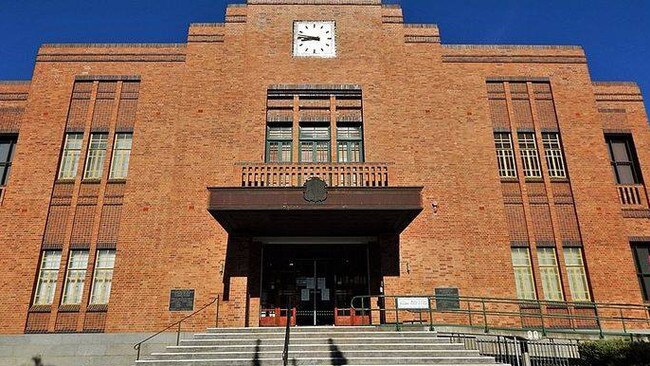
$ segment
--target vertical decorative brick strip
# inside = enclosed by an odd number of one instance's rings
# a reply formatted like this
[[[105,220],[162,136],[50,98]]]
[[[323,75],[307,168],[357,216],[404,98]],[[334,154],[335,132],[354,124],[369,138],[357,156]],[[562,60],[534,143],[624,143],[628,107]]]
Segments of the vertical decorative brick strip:
[[[116,127],[116,132],[128,132],[132,131],[135,123],[140,83],[135,81],[124,81],[122,84],[118,109],[118,113]]]

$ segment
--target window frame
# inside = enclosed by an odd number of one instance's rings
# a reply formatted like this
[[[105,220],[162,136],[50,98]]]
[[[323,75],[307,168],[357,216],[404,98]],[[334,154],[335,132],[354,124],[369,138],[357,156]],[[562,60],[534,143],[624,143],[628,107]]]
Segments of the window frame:
[[[650,272],[643,272],[642,267],[640,262],[641,258],[639,258],[638,253],[636,249],[639,247],[647,247],[650,253],[650,242],[633,242],[631,246],[636,271],[641,293],[645,301],[650,301],[650,285],[646,289],[645,280],[646,278],[650,278]]]
[[[535,280],[533,270],[530,249],[527,247],[511,247],[511,261],[513,268],[517,300],[537,300],[537,292],[535,284]],[[523,265],[516,263],[516,259],[515,253],[525,251],[526,264]],[[524,293],[524,286],[520,286],[519,279],[527,282],[530,289],[529,293]],[[527,273],[524,273],[516,269],[523,269]],[[519,277],[524,274],[527,278]]]
[[[58,180],[73,180],[77,178],[79,167],[79,162],[83,145],[84,134],[80,132],[69,132],[65,133],[57,177]],[[74,142],[79,144],[73,148],[69,146],[70,138],[73,136],[77,137]]]
[[[266,127],[265,161],[267,163],[291,163],[293,160],[293,126],[289,123],[268,123]],[[290,133],[290,137],[272,137],[271,130],[274,128],[288,128]],[[271,144],[278,144],[278,150],[277,155],[279,158],[276,162],[271,159]],[[289,147],[289,158],[287,162],[282,158],[285,145]]]
[[[85,283],[85,279],[87,272],[89,256],[89,252],[86,248],[82,250],[70,250],[68,258],[68,262],[64,282],[61,304],[64,305],[81,305]],[[77,254],[84,256],[82,265],[78,267],[75,265],[80,264],[74,261]],[[78,286],[72,290],[73,292],[69,293],[70,287],[70,286]],[[71,301],[73,299],[76,301]]]
[[[102,132],[95,132],[90,134],[83,175],[83,180],[101,180],[103,175],[103,169],[106,159],[106,154],[108,147],[108,133]],[[93,140],[96,137],[104,137],[98,141]],[[103,148],[92,145],[94,144],[99,144],[99,146],[103,146]],[[95,173],[92,175],[89,173]]]
[[[542,140],[546,161],[548,174],[550,178],[561,179],[566,179],[567,175],[566,162],[564,157],[563,148],[560,135],[558,132],[542,132]]]
[[[564,247],[563,252],[567,274],[567,279],[571,295],[572,301],[577,302],[590,302],[592,297],[591,296],[588,279],[585,266],[584,253],[582,247]],[[577,289],[573,284],[580,281],[584,287],[583,289]],[[570,258],[579,258],[579,262],[571,262]],[[577,255],[569,254],[571,252],[577,252]],[[582,294],[578,295],[580,291]]]
[[[512,138],[512,133],[508,132],[494,132],[493,135],[496,153],[499,177],[503,179],[517,179],[518,177],[517,167],[514,146]],[[510,148],[504,146],[507,142]],[[507,141],[503,140],[507,136]],[[506,166],[510,163],[510,167]]]
[[[643,180],[632,134],[605,134],[605,138],[609,157],[613,172],[615,183],[619,185],[634,185],[643,184]],[[624,143],[628,161],[616,161],[613,146],[614,142]],[[631,171],[633,183],[622,183],[622,181],[617,166],[629,166]]]
[[[114,274],[116,255],[116,249],[98,249],[95,254],[95,262],[93,272],[92,285],[89,300],[89,305],[108,305],[112,288],[112,285]],[[112,256],[110,267],[100,267],[100,262],[102,258],[102,253],[106,253]],[[100,271],[105,271],[101,273],[110,273],[110,276],[99,277]],[[100,286],[102,291],[97,296],[98,286]],[[100,278],[103,282],[99,285],[98,284]],[[106,287],[106,283],[109,283],[108,287]],[[100,301],[97,300],[99,297]]]
[[[542,171],[539,156],[538,146],[536,140],[535,132],[517,132],[517,138],[524,177],[528,179],[542,179]]]
[[[60,250],[43,250],[40,257],[36,284],[32,304],[35,306],[51,306],[55,298],[58,279],[58,275],[60,270],[62,251]],[[55,256],[56,258],[53,262],[49,262],[47,258],[51,255]],[[48,264],[52,264],[56,261],[56,266],[45,266]],[[47,286],[45,291],[41,291],[42,286]],[[45,297],[46,301],[43,301],[43,294]]]
[[[363,136],[363,125],[360,123],[337,123],[336,128],[336,161],[339,163],[361,163],[365,162]],[[339,130],[344,128],[353,128],[358,129],[358,137],[347,136],[343,137],[339,135]],[[348,159],[348,161],[342,161],[341,151],[342,151],[341,147],[343,146],[347,157],[351,157],[354,156],[354,150],[353,145],[357,143],[359,152],[357,160],[352,159]]]
[[[0,172],[4,171],[4,173],[0,173],[0,188],[6,187],[8,185],[9,177],[11,170],[13,159],[15,155],[16,145],[17,145],[18,135],[14,134],[0,134],[0,142],[8,142],[9,147],[6,160],[0,160],[0,168],[5,168]]]
[[[323,164],[330,163],[332,158],[331,153],[331,125],[327,124],[326,126],[321,123],[310,123],[306,125],[299,125],[299,134],[298,139],[299,143],[298,156],[300,163],[308,163]],[[324,127],[327,131],[327,138],[319,138],[314,136],[307,138],[303,138],[303,129],[308,128],[314,128],[317,127]],[[303,151],[308,151],[303,149],[303,144],[307,145],[311,145],[311,153],[314,158],[310,161],[303,160]],[[322,161],[318,160],[319,152],[319,145],[323,146],[326,142],[327,151],[326,155],[328,160]]]
[[[538,265],[538,269],[540,274],[540,278],[544,295],[544,299],[547,301],[564,301],[564,295],[558,262],[557,251],[555,247],[538,247],[537,249]],[[546,259],[552,259],[552,263],[545,262]]]
[[[128,175],[129,168],[131,155],[133,144],[133,132],[117,132],[114,136],[113,146],[111,156],[111,162],[109,172],[109,180],[123,180],[127,179]],[[120,136],[128,136],[130,141],[128,149],[124,148],[119,148],[118,143],[120,139]],[[116,161],[120,152],[123,152],[123,154],[120,161]],[[120,165],[120,170],[116,169],[116,165]],[[122,174],[118,176],[116,172],[120,172]]]

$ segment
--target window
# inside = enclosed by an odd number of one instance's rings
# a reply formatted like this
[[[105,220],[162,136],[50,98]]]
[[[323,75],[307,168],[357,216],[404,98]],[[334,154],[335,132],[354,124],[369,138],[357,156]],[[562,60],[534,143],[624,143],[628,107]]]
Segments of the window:
[[[582,248],[564,248],[563,252],[566,266],[570,290],[573,301],[590,301],[591,299],[588,287],[582,252]]]
[[[542,136],[544,149],[548,168],[548,173],[551,178],[566,178],[566,172],[560,139],[558,133],[543,133]]]
[[[108,137],[107,133],[92,133],[90,139],[90,143],[87,156],[86,165],[84,173],[84,179],[101,179],[106,153]]]
[[[531,262],[528,248],[512,248],[512,262],[514,270],[515,283],[516,287],[517,298],[524,300],[535,300],[536,298],[535,287],[533,278]]]
[[[526,178],[541,178],[541,172],[539,158],[534,133],[518,133],[518,141],[524,174]]]
[[[0,200],[2,196],[2,187],[7,185],[11,168],[13,157],[15,151],[16,141],[16,136],[0,136]]]
[[[348,163],[355,162],[363,162],[363,155],[362,129],[360,125],[337,125],[337,158],[338,162]]]
[[[67,305],[76,305],[80,304],[83,293],[84,283],[87,269],[88,259],[88,251],[84,250],[72,250],[69,255],[68,266],[62,304]]]
[[[608,146],[609,154],[614,176],[617,184],[625,185],[640,184],[642,183],[638,162],[631,135],[605,135]]]
[[[267,136],[266,157],[266,161],[273,163],[286,163],[292,161],[292,147],[293,129],[291,125],[279,124],[275,125],[271,125],[267,126]]]
[[[330,130],[328,125],[312,125],[310,126],[300,126],[300,162],[324,163],[330,161]]]
[[[560,301],[564,300],[557,261],[556,251],[555,248],[537,248],[538,259],[542,285],[544,293],[545,300],[552,301]]]
[[[494,133],[494,140],[496,149],[498,164],[499,174],[501,178],[516,178],[517,176],[516,166],[513,147],[510,133]]]
[[[98,250],[94,272],[94,276],[91,297],[91,304],[108,304],[108,302],[110,295],[115,259],[115,250]]]
[[[40,266],[35,296],[34,299],[34,305],[51,305],[53,301],[56,287],[57,280],[61,257],[61,251],[43,251]]]
[[[635,259],[637,271],[638,276],[640,285],[643,295],[645,301],[650,301],[650,243],[636,243],[632,246]]]
[[[80,153],[82,145],[83,135],[82,133],[69,133],[66,134],[59,172],[58,179],[74,179],[77,174]]]
[[[112,155],[111,168],[109,178],[112,179],[126,179],[127,177],[132,145],[132,133],[117,133],[115,136],[115,140]]]

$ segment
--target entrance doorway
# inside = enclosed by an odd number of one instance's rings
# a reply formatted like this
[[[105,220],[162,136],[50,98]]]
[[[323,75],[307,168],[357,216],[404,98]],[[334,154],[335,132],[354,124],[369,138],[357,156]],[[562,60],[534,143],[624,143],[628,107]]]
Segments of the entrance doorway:
[[[290,301],[295,311],[295,321],[297,325],[334,325],[337,310],[349,310],[352,297],[369,294],[368,269],[368,244],[311,244],[307,245],[291,244],[271,244],[263,246],[262,265],[261,307],[262,311],[261,317],[272,316],[280,316],[275,309],[284,309]]]

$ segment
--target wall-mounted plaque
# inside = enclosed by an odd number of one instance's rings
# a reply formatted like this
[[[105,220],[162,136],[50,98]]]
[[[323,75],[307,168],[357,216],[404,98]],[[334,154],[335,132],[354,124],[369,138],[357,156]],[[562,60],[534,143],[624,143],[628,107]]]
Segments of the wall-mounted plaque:
[[[435,288],[436,305],[436,309],[440,311],[451,310],[456,310],[460,309],[459,291],[458,288]]]
[[[170,298],[169,311],[192,311],[194,304],[194,299],[195,289],[175,289],[170,291]]]
[[[426,297],[399,297],[395,300],[397,300],[397,309],[410,310],[429,310],[429,299]]]

